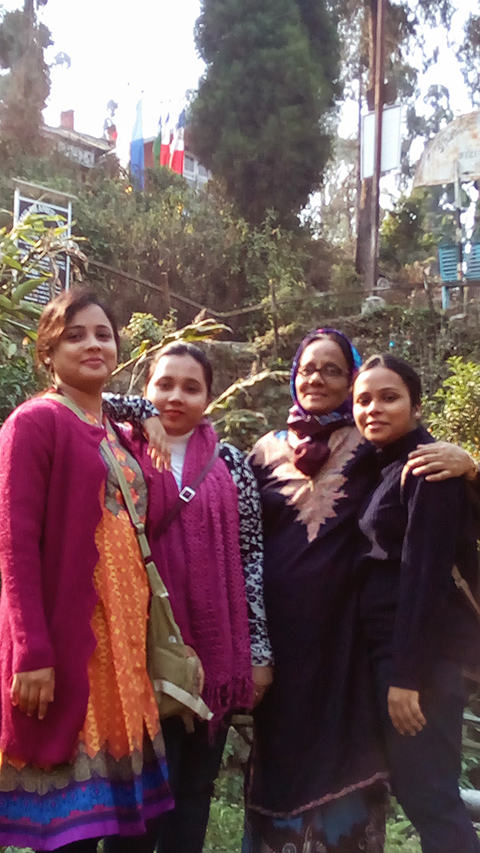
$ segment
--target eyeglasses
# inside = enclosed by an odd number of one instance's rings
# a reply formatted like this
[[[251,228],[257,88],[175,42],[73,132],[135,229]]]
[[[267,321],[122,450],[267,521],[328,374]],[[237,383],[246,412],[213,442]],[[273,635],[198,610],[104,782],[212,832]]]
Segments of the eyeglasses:
[[[323,381],[326,381],[348,376],[347,372],[343,370],[337,365],[333,363],[328,363],[320,367],[313,364],[308,364],[298,369],[298,374],[303,377],[309,379],[313,377],[317,373]]]

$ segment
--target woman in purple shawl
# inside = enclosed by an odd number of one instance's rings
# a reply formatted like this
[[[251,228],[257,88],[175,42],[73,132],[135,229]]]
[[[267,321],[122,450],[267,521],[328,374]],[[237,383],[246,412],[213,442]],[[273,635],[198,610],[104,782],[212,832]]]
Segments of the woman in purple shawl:
[[[269,634],[275,661],[274,683],[255,711],[255,739],[247,788],[247,813],[243,853],[298,853],[307,849],[333,853],[350,853],[361,850],[377,853],[384,848],[385,769],[380,747],[369,664],[359,631],[352,570],[359,535],[356,522],[359,506],[379,477],[374,450],[364,443],[352,420],[351,384],[361,359],[342,332],[322,328],[308,335],[298,349],[292,368],[291,387],[294,404],[288,419],[288,429],[267,434],[254,447],[250,460],[261,490],[264,521],[264,590]],[[463,473],[468,457],[463,451],[444,445],[437,450],[437,458],[416,459],[417,470],[435,477]]]
[[[141,442],[139,452],[150,483],[147,526],[153,557],[170,596],[173,612],[184,639],[200,659],[205,677],[202,697],[214,715],[211,723],[195,720],[194,731],[188,733],[180,716],[162,721],[175,809],[161,820],[156,853],[202,853],[213,786],[219,770],[231,711],[249,708],[261,699],[271,680],[271,654],[263,603],[261,510],[257,484],[247,461],[238,449],[224,442],[219,448],[216,433],[204,414],[211,395],[212,368],[205,354],[194,345],[178,342],[161,349],[151,364],[145,388],[146,401],[109,396],[107,405],[117,419],[132,418],[134,406],[140,416],[159,413],[169,446],[169,467],[161,473],[152,467],[147,442]],[[193,498],[185,504],[164,533],[159,527],[171,508],[206,469],[207,473],[196,488]]]

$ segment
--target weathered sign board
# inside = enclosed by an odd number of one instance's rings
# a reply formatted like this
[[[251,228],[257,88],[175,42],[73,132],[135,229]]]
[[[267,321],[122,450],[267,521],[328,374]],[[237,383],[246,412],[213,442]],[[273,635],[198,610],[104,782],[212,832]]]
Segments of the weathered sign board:
[[[476,111],[455,119],[428,143],[418,164],[414,181],[414,187],[421,186],[430,186],[455,183],[457,180],[464,181],[474,180],[480,178],[480,111]]]
[[[14,210],[14,224],[20,221],[29,213],[44,214],[48,227],[55,227],[67,225],[67,236],[71,235],[72,209],[72,196],[58,192],[26,182],[15,180]],[[52,286],[49,281],[41,282],[37,288],[24,299],[44,306],[63,289],[68,289],[70,276],[70,258],[63,253],[56,258],[59,281],[55,287],[55,292],[52,292]],[[51,271],[48,259],[42,259],[38,265],[38,279],[45,272]],[[19,247],[25,255],[31,247],[26,243],[19,239]],[[32,278],[36,276],[33,272]]]

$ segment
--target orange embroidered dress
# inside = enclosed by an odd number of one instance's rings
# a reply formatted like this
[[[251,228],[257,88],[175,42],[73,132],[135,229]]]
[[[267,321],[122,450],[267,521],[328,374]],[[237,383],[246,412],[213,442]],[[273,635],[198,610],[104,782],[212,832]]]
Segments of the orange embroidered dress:
[[[96,532],[96,543],[100,556],[94,572],[94,584],[99,597],[92,618],[92,627],[97,644],[88,667],[90,690],[85,722],[79,737],[77,753],[72,763],[45,768],[22,764],[0,753],[0,845],[30,846],[37,850],[52,850],[76,840],[114,835],[137,835],[145,832],[145,822],[174,807],[168,785],[163,738],[152,688],[146,672],[146,634],[149,587],[137,540],[113,472],[109,469],[103,497],[103,516]],[[107,421],[107,436],[129,484],[139,517],[146,515],[146,486],[140,466],[124,448]]]

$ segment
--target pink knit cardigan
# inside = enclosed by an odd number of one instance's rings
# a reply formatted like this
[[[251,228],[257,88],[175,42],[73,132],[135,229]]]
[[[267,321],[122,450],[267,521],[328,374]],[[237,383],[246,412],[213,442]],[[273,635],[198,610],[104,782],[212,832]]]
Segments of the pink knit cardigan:
[[[7,420],[0,431],[0,568],[2,585],[0,601],[0,748],[14,758],[44,766],[71,760],[85,716],[89,689],[87,667],[95,642],[90,623],[97,597],[93,584],[93,571],[98,559],[94,538],[102,513],[100,498],[101,487],[106,478],[106,468],[98,449],[105,431],[81,421],[74,413],[52,400],[37,398],[18,407]],[[55,697],[43,721],[30,717],[11,705],[10,694],[13,673],[51,667],[55,668]]]

